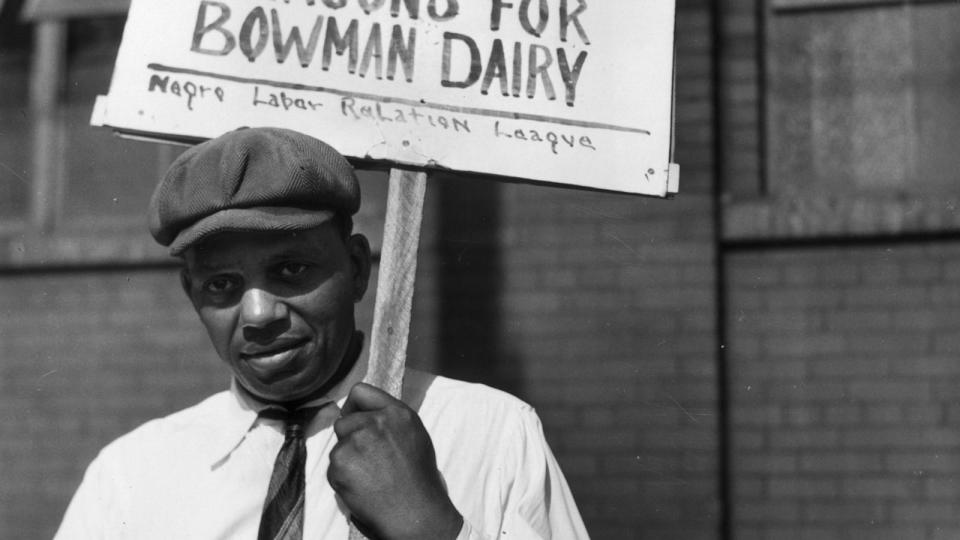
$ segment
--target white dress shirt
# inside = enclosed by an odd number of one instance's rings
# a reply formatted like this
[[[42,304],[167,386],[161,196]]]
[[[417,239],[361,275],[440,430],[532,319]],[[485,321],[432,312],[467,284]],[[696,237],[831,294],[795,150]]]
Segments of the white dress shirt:
[[[94,539],[256,539],[266,489],[284,436],[281,423],[257,417],[259,405],[233,384],[230,391],[221,392],[192,407],[145,424],[105,447],[90,465],[66,513],[55,540]],[[544,438],[539,418],[530,406],[512,396],[486,386],[461,382],[410,369],[405,374],[403,398],[419,415],[434,444],[438,464],[452,501],[465,519],[458,540],[506,538],[521,539],[584,539],[589,538],[566,482]],[[323,408],[307,429],[306,497],[304,539],[347,539],[348,514],[326,480],[329,453],[337,441],[332,426],[351,386],[362,378],[365,367],[362,362],[323,401],[336,403]]]

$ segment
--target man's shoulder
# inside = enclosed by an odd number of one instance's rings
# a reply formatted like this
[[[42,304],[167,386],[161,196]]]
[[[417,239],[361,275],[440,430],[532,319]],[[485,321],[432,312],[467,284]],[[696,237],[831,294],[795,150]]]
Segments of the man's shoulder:
[[[407,369],[404,382],[404,401],[423,415],[454,416],[473,421],[499,422],[509,418],[524,417],[535,417],[536,413],[531,405],[517,397],[504,391],[483,384],[464,381],[450,378],[414,369]]]
[[[193,439],[202,438],[222,422],[223,416],[235,399],[228,391],[223,391],[208,397],[199,403],[165,416],[149,420],[111,442],[102,451],[107,454],[134,451],[138,448],[147,447],[154,453],[163,448],[176,448],[189,443]]]
[[[404,390],[417,390],[404,395],[405,401],[416,409],[434,444],[438,466],[451,488],[460,493],[459,500],[466,501],[471,498],[467,494],[481,476],[495,483],[507,478],[514,478],[527,465],[537,466],[547,453],[547,446],[539,419],[531,405],[508,393],[482,384],[467,382],[421,372],[408,372]],[[418,395],[423,397],[418,408],[411,398]]]

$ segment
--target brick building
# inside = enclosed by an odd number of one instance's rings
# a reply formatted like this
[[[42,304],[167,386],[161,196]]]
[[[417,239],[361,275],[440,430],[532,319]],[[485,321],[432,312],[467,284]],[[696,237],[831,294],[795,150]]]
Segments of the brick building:
[[[955,142],[960,134],[960,5],[947,0],[678,0],[676,158],[682,168],[681,194],[671,201],[434,176],[429,184],[410,352],[411,364],[508,389],[535,406],[592,534],[597,539],[935,539],[960,537],[960,432],[953,427],[960,416],[960,247]],[[4,0],[0,2],[0,481],[0,538],[49,538],[86,464],[106,442],[148,419],[177,410],[226,385],[225,375],[177,284],[176,267],[147,237],[142,216],[153,183],[179,149],[120,140],[86,126],[94,94],[105,93],[122,26],[123,0]],[[364,172],[365,207],[357,225],[378,243],[385,186],[382,171]],[[360,324],[369,325],[372,301],[366,302]]]

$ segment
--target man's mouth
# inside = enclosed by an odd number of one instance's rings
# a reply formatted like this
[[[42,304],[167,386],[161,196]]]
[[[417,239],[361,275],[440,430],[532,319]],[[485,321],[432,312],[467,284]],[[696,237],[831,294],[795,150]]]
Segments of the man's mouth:
[[[256,370],[263,372],[272,372],[282,368],[292,359],[296,356],[302,346],[306,343],[305,339],[275,343],[268,346],[248,347],[240,352],[240,358]]]

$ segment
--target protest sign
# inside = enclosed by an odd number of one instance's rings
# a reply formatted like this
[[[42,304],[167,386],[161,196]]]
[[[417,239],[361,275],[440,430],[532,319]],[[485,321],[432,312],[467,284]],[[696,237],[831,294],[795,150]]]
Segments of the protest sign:
[[[187,140],[207,139],[239,126],[282,126],[312,134],[352,157],[427,168],[437,168],[659,196],[675,190],[676,172],[669,180],[672,125],[674,2],[663,0],[503,0],[133,0],[108,97],[99,98],[92,121],[131,135]]]

